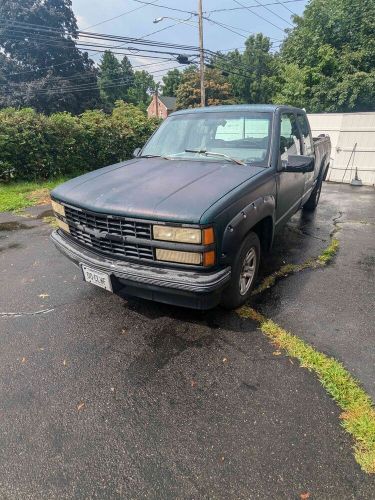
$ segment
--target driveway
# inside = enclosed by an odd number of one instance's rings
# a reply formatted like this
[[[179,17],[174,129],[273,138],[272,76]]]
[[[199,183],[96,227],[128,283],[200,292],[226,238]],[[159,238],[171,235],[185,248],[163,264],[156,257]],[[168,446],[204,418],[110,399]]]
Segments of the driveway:
[[[43,221],[49,207],[28,210],[29,217],[0,214],[0,498],[163,498],[309,498],[373,498],[375,479],[361,472],[353,457],[351,439],[340,426],[339,410],[313,375],[288,358],[279,355],[252,322],[218,309],[203,313],[132,299],[127,302],[82,282],[79,271],[55,250],[48,238],[52,228]],[[371,209],[367,215],[362,207],[374,205],[374,190],[363,188],[352,192],[348,186],[325,185],[321,203],[315,218],[296,215],[276,241],[274,254],[266,259],[262,274],[273,272],[285,262],[300,262],[318,254],[328,243],[331,232],[347,217],[338,234],[342,247],[333,265],[323,270],[307,271],[281,281],[256,299],[255,307],[324,351],[337,355],[372,391],[374,358],[374,340],[369,305],[373,298],[373,281],[362,278],[371,274],[374,237]],[[343,273],[349,256],[356,265],[350,265],[350,277]],[[348,299],[353,300],[352,321],[348,311]],[[366,220],[366,224],[353,223],[348,220]],[[352,244],[358,245],[357,251],[351,252]]]

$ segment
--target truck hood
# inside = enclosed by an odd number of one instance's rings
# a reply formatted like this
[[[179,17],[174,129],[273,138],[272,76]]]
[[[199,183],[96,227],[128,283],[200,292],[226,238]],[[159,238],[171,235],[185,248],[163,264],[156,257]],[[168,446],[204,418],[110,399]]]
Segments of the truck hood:
[[[263,170],[261,167],[243,166],[227,162],[179,160],[168,160],[160,158],[139,158],[100,169],[71,180],[59,186],[52,192],[52,196],[71,205],[102,213],[124,215],[129,217],[178,222],[199,223],[201,217],[208,208],[222,197]]]

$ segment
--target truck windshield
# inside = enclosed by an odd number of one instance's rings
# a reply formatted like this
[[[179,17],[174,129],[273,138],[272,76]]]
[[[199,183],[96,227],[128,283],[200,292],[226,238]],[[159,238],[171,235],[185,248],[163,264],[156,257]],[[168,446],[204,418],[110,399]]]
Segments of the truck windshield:
[[[266,164],[270,145],[272,114],[267,113],[237,112],[195,112],[172,116],[166,119],[142,150],[142,156],[160,156],[172,159],[193,159],[199,161],[223,161],[224,156],[247,163]],[[199,151],[207,151],[221,154],[216,156],[199,154]]]

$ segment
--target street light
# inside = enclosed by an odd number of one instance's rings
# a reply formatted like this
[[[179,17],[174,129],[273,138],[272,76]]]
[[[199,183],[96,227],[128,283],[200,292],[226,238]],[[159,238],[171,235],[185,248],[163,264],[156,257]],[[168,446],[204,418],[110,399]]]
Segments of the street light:
[[[181,19],[175,18],[168,16],[163,16],[161,17],[155,18],[153,21],[154,24],[156,24],[164,20],[165,19],[176,21],[180,24],[181,23],[191,25],[196,27],[197,25],[197,23],[191,22],[189,22],[192,16],[186,19]]]
[[[201,106],[204,107],[205,105],[205,97],[204,74],[204,58],[203,35],[203,21],[202,0],[198,0],[198,19],[199,39],[200,61],[200,78],[201,100]],[[165,19],[173,20],[181,23],[190,25],[197,26],[197,23],[189,22],[192,16],[187,19],[179,19],[167,16],[163,16],[154,19],[153,23],[157,24]]]

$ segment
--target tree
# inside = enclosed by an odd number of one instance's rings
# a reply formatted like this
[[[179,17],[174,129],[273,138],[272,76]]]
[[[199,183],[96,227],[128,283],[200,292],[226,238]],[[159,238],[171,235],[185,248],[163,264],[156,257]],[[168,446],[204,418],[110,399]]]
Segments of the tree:
[[[127,95],[129,90],[134,84],[134,71],[130,62],[127,56],[125,55],[124,55],[121,61],[122,75],[124,82],[124,89],[126,92]]]
[[[121,64],[116,57],[110,50],[106,50],[103,55],[99,65],[99,72],[98,83],[102,100],[108,109],[112,109],[116,101],[124,98],[124,91],[122,85],[122,68]]]
[[[162,82],[162,96],[169,96],[176,97],[177,93],[177,89],[182,82],[182,73],[178,69],[174,69],[168,71],[164,77],[163,75]]]
[[[114,54],[109,49],[104,54],[99,65],[99,76],[98,81],[101,97],[107,109],[112,111],[117,100],[129,101],[129,91],[134,85],[134,74],[132,66],[128,58],[125,55],[120,62]]]
[[[249,36],[245,43],[245,50],[241,54],[237,49],[226,54],[220,54],[212,59],[212,64],[216,67],[228,73],[228,80],[231,85],[234,97],[237,102],[248,103],[261,103],[270,102],[275,88],[277,75],[275,57],[271,52],[271,43],[268,37],[261,34]]]
[[[128,98],[129,102],[139,106],[144,110],[146,109],[149,104],[151,100],[151,93],[155,91],[156,85],[152,75],[146,71],[142,70],[143,71],[134,71],[134,78],[132,87],[128,90]]]
[[[281,57],[284,62],[298,68],[305,74],[308,98],[304,104],[309,111],[336,111],[375,110],[375,49],[374,32],[375,4],[374,0],[363,0],[359,3],[348,0],[311,0],[305,10],[303,15],[294,17],[295,28],[291,29],[281,49]],[[289,85],[288,77],[284,84]]]
[[[78,30],[76,20],[71,7],[71,0],[3,0],[0,4],[0,18],[7,23],[2,23],[0,30],[0,51],[7,61],[0,61],[2,78],[6,80],[6,85],[0,97],[0,106],[31,106],[41,111],[48,112],[63,110],[79,113],[87,107],[95,105],[99,102],[99,93],[96,82],[96,73],[93,62],[88,57],[87,53],[80,52],[76,45]]]
[[[235,102],[233,98],[231,85],[218,69],[214,68],[206,68],[205,73],[206,105],[232,104]],[[196,107],[199,106],[201,101],[200,90],[200,76],[196,68],[191,67],[184,71],[182,81],[177,90],[177,109]]]

